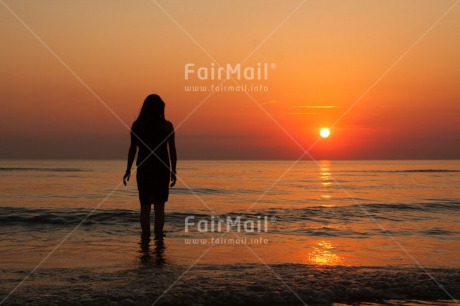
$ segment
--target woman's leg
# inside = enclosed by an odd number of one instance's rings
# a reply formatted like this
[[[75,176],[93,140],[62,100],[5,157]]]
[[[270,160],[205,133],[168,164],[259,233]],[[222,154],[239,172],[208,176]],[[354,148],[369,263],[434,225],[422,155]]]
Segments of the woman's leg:
[[[157,203],[159,204],[154,204],[154,212],[155,216],[154,231],[155,235],[157,235],[162,236],[163,234],[164,220],[165,222],[164,211],[165,203]]]
[[[147,237],[150,236],[150,216],[151,206],[150,204],[148,205],[141,205],[140,222],[142,231],[142,235],[143,237]]]

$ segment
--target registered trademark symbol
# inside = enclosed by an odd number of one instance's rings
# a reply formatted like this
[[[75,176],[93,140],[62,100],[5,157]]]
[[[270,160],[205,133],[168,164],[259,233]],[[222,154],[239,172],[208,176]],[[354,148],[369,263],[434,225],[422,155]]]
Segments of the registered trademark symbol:
[[[273,216],[269,219],[272,221],[276,221],[276,216]]]
[[[277,63],[271,63],[270,66],[271,69],[274,70],[275,70],[277,65],[275,64]]]

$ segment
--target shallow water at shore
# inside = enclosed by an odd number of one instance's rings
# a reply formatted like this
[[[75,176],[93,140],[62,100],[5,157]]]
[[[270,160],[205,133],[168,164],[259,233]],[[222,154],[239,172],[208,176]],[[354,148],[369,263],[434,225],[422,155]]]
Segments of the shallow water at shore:
[[[288,264],[265,266],[261,264],[209,265],[197,264],[189,270],[189,266],[174,265],[164,262],[144,260],[136,266],[116,266],[101,268],[65,268],[41,269],[32,275],[7,301],[6,305],[23,304],[60,305],[97,305],[104,304],[151,305],[156,302],[160,305],[210,305],[261,304],[318,305],[326,305],[334,303],[352,304],[357,302],[406,304],[412,304],[455,305],[454,301],[450,300],[446,293],[459,297],[460,269],[429,269],[424,272],[414,268],[319,266]],[[29,270],[3,270],[2,296],[17,283]],[[433,277],[438,283],[433,282]]]

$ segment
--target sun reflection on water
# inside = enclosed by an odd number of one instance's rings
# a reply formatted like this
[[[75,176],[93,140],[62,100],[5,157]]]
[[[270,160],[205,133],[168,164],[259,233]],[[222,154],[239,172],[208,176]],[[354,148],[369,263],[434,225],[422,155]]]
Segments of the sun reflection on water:
[[[308,255],[308,261],[313,264],[320,265],[338,265],[343,264],[343,258],[331,252],[334,248],[331,242],[327,240],[320,240],[317,244],[313,249]]]
[[[328,187],[331,185],[331,179],[332,175],[330,165],[330,161],[326,160],[322,160],[324,161],[320,161],[320,169],[321,189],[321,193],[320,195],[321,199],[326,200],[330,200],[332,197],[329,193]]]

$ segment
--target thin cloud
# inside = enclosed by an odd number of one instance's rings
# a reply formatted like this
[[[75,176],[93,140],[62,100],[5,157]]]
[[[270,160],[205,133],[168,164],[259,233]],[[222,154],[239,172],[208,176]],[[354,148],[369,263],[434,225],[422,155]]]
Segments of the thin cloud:
[[[293,107],[299,108],[316,109],[328,109],[337,108],[337,106],[333,105],[298,105]]]
[[[310,112],[292,112],[289,114],[296,115],[309,115],[316,114],[318,113]]]
[[[337,108],[337,106],[333,105],[299,105],[292,107],[296,109],[301,109],[301,110],[293,112],[292,112],[289,114],[296,115],[314,115],[319,113],[317,112],[312,112],[314,110],[329,109]],[[312,111],[308,112],[308,110],[312,110]],[[301,111],[304,110],[306,111]]]

